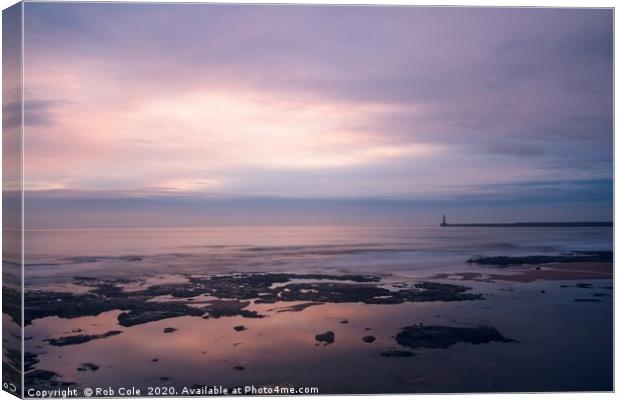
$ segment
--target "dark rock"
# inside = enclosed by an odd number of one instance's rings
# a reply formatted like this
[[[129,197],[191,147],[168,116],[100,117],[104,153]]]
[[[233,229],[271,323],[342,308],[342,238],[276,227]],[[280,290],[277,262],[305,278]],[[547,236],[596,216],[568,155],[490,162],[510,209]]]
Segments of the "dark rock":
[[[594,289],[594,287],[592,284],[588,283],[578,283],[574,285],[560,285],[561,288],[571,288],[590,289]],[[600,289],[607,289],[604,287]]]
[[[259,314],[255,311],[252,311],[245,309],[250,303],[249,301],[231,300],[210,300],[208,305],[202,311],[210,318],[217,318],[231,316],[241,316],[245,318],[263,318],[264,316]]]
[[[189,315],[190,316],[201,316],[202,312],[199,309],[191,310],[192,307],[181,306],[174,310],[153,310],[141,309],[137,307],[130,311],[121,313],[117,318],[121,326],[129,327],[155,321]]]
[[[106,338],[120,334],[123,331],[110,331],[105,333],[97,335],[79,335],[60,337],[61,338],[45,339],[49,344],[53,346],[62,346],[75,345],[85,343],[93,340]]]
[[[381,353],[381,356],[386,357],[412,357],[416,354],[415,353],[407,350],[390,350]]]
[[[26,374],[24,374],[25,386],[29,388],[44,389],[51,389],[64,388],[68,387],[75,386],[75,382],[68,382],[60,380],[61,376],[53,371],[45,370],[34,370]]]
[[[496,329],[488,326],[468,327],[433,326],[415,325],[402,328],[400,332],[396,335],[396,341],[402,346],[412,348],[447,348],[459,342],[475,344],[479,344],[493,342],[515,342],[514,340],[503,337]]]
[[[77,369],[77,371],[97,371],[99,368],[100,367],[92,363],[86,362],[88,363],[82,363]]]
[[[242,371],[245,370],[245,367],[241,366],[234,366],[236,367],[232,367],[236,370]]]
[[[422,282],[415,285],[413,289],[394,291],[374,285],[333,283],[309,283],[289,284],[279,287],[277,292],[262,295],[256,302],[261,303],[273,303],[281,301],[308,301],[330,303],[349,303],[356,302],[368,304],[398,304],[406,302],[449,301],[477,300],[482,299],[482,295],[465,293],[469,288],[463,286],[431,282]]]
[[[5,284],[2,287],[2,312],[10,316],[13,322],[20,326],[22,325],[22,294],[21,290]],[[20,377],[19,379],[12,381],[15,382],[21,381]],[[3,264],[7,261],[3,260]]]
[[[478,256],[470,258],[467,262],[482,265],[491,265],[499,267],[505,267],[521,265],[530,265],[556,263],[563,262],[567,263],[578,262],[613,262],[613,251],[574,251],[569,253],[560,255],[537,255],[517,257],[507,256],[496,256],[490,257]]]
[[[481,294],[467,293],[470,289],[464,286],[432,282],[421,282],[403,290],[390,290],[376,284],[382,278],[371,275],[345,275],[262,273],[245,273],[213,276],[187,276],[188,282],[156,285],[141,290],[125,292],[121,285],[131,281],[122,279],[112,280],[101,280],[94,278],[76,278],[77,283],[92,288],[86,293],[69,293],[38,291],[26,291],[25,326],[36,319],[52,316],[63,318],[75,318],[87,316],[95,316],[107,311],[122,310],[117,319],[121,326],[128,327],[160,320],[185,316],[212,318],[239,316],[246,318],[263,318],[264,316],[248,309],[252,300],[256,303],[274,303],[284,301],[304,303],[290,307],[284,311],[300,311],[309,306],[330,303],[397,304],[407,302],[479,300],[483,298]],[[217,299],[202,302],[193,301],[199,296],[209,296]],[[179,300],[171,301],[151,300],[158,297],[172,297]],[[325,282],[299,283],[294,280],[316,280]],[[13,319],[20,317],[17,309],[15,313],[9,313]]]
[[[328,331],[322,334],[317,334],[314,339],[318,342],[322,342],[326,345],[333,343],[334,343],[335,339],[335,335],[333,331]]]
[[[372,343],[377,339],[374,336],[370,335],[366,336],[365,336],[362,338],[363,342],[368,343]]]
[[[590,289],[592,288],[592,284],[588,283],[577,283],[575,286],[575,287],[580,288]]]
[[[168,327],[164,328],[163,332],[166,333],[173,333],[177,331],[177,329],[172,327]]]
[[[34,366],[39,362],[38,355],[34,353],[26,352],[24,354],[24,368],[25,372],[28,372],[34,370]]]
[[[242,325],[237,325],[239,326],[235,326],[233,329],[238,332],[243,331],[245,331],[247,328],[246,327]]]
[[[326,304],[325,303],[319,302],[305,302],[307,303],[302,303],[286,307],[282,307],[274,309],[279,313],[282,312],[299,312],[304,310],[307,308],[314,306]]]

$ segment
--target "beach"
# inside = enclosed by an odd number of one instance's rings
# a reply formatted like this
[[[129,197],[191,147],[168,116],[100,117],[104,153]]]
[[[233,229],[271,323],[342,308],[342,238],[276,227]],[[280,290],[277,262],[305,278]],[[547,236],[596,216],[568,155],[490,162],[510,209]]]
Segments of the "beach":
[[[36,232],[31,235],[32,260],[26,267],[26,388],[134,386],[143,390],[165,386],[180,394],[187,388],[221,387],[315,387],[320,394],[355,393],[612,390],[612,293],[611,228],[529,228],[528,232],[497,233],[479,228],[446,230],[436,227],[341,227],[255,228],[167,232]],[[560,262],[520,265],[522,258],[532,256],[569,257],[570,262]],[[503,258],[505,265],[486,265],[483,256]],[[90,248],[105,237],[108,245],[95,254]],[[55,255],[40,243],[54,243]]]

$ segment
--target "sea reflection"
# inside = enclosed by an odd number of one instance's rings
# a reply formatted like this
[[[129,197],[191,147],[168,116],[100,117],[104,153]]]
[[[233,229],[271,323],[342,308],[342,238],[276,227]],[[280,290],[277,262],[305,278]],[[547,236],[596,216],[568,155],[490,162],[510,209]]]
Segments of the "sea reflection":
[[[560,252],[568,248],[611,249],[611,230],[513,231],[506,233],[404,227],[357,229],[237,229],[188,231],[64,232],[32,232],[26,271],[29,290],[82,293],[94,288],[82,286],[77,276],[97,282],[111,278],[126,293],[137,293],[155,285],[184,284],[193,276],[247,272],[268,272],[340,274],[374,274],[382,278],[380,285],[393,291],[445,273],[445,279],[431,279],[436,282],[465,285],[484,296],[483,300],[412,302],[393,304],[336,303],[328,301],[305,308],[291,307],[305,302],[250,303],[247,307],[265,318],[180,316],[126,327],[119,324],[121,309],[70,319],[51,317],[36,319],[26,327],[26,352],[36,356],[34,369],[55,372],[57,381],[74,383],[78,388],[98,386],[171,386],[177,388],[199,386],[293,385],[318,387],[321,393],[362,393],[611,390],[612,376],[612,281],[607,279],[589,280],[592,289],[577,288],[574,281],[540,281],[530,282],[451,280],[458,273],[488,274],[490,269],[465,263],[474,254],[537,254],[541,252]],[[458,343],[446,348],[415,348],[413,357],[384,357],[385,351],[406,350],[394,338],[403,327],[419,324],[464,327],[491,326],[515,342]],[[52,346],[48,340],[74,335],[99,335],[118,330],[120,334],[65,346]],[[166,295],[147,299],[151,302],[185,302],[197,306],[219,297],[202,294],[189,299]],[[327,345],[316,340],[316,335],[330,331],[335,334],[335,341]],[[376,339],[370,344],[361,339],[369,334]],[[295,283],[312,283],[313,279],[291,280]],[[320,279],[325,284],[343,281]],[[586,297],[597,301],[575,302]]]
[[[42,351],[38,368],[57,371],[65,381],[76,382],[79,386],[116,385],[132,385],[144,388],[165,383],[175,386],[214,385],[234,386],[288,384],[317,386],[323,393],[488,391],[493,390],[550,390],[605,389],[610,377],[611,347],[611,300],[595,305],[576,305],[572,300],[580,289],[562,288],[556,283],[535,283],[536,289],[522,290],[523,284],[502,284],[504,288],[513,288],[515,292],[494,290],[490,284],[477,284],[480,289],[493,290],[496,296],[483,302],[435,303],[408,303],[396,305],[330,304],[313,306],[300,312],[278,312],[273,310],[290,306],[290,302],[256,305],[250,307],[269,316],[261,319],[234,317],[211,319],[180,317],[124,328],[117,324],[118,310],[97,316],[72,319],[46,318],[35,321],[28,329],[28,349]],[[385,358],[382,352],[399,347],[393,338],[401,327],[418,323],[469,326],[492,324],[508,337],[516,339],[520,343],[458,344],[448,349],[421,349],[411,358]],[[81,330],[85,334],[99,334],[113,329],[123,330],[120,335],[76,345],[58,347],[47,345],[46,339],[62,336]],[[327,345],[316,342],[315,335],[326,331],[335,332],[335,342]],[[522,301],[543,287],[552,294],[543,301]],[[84,362],[98,366],[97,371],[77,371]],[[367,335],[377,337],[374,343],[364,343],[361,338]],[[572,370],[581,362],[587,362],[587,368],[579,368],[579,375]],[[168,326],[177,329],[171,333],[163,333]],[[239,332],[233,329],[242,324],[246,329]],[[593,319],[592,312],[601,314]]]

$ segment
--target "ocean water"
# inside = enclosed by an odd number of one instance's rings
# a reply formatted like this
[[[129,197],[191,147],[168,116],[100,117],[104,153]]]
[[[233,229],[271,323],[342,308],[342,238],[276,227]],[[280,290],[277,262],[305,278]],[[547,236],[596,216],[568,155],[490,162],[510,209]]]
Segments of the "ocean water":
[[[250,227],[216,227],[200,229],[58,230],[30,230],[25,233],[25,274],[27,283],[38,283],[44,280],[64,280],[78,274],[82,276],[130,276],[145,273],[206,273],[275,271],[298,272],[308,271],[388,274],[393,273],[414,276],[420,271],[440,270],[462,264],[471,257],[477,255],[508,255],[553,254],[576,250],[611,250],[613,245],[613,228],[470,228],[427,226],[254,226]]]
[[[465,263],[473,255],[510,255],[555,254],[576,250],[612,250],[612,228],[442,228],[435,226],[264,226],[193,229],[125,230],[81,230],[27,231],[25,236],[27,289],[83,292],[90,289],[74,284],[73,277],[124,278],[123,290],[131,290],[154,284],[181,282],[186,274],[202,275],[238,272],[268,272],[350,274],[369,273],[381,275],[385,282],[413,284],[423,279],[469,286],[473,293],[484,294],[484,300],[390,304],[326,303],[295,312],[281,312],[293,303],[281,301],[271,304],[251,303],[248,307],[266,318],[221,317],[211,318],[184,316],[123,327],[117,322],[121,309],[74,318],[49,317],[37,319],[25,327],[25,351],[37,357],[34,369],[55,372],[58,381],[74,383],[78,389],[101,387],[173,388],[178,395],[183,388],[207,385],[232,387],[288,385],[318,388],[320,393],[402,393],[611,390],[613,369],[613,283],[611,279],[588,279],[589,287],[578,287],[579,281],[458,281],[431,278],[439,273],[488,272],[489,268]],[[448,348],[415,349],[413,358],[384,357],[381,353],[400,348],[394,337],[403,327],[418,324],[466,327],[491,326],[515,342],[478,344],[460,343]],[[98,335],[113,330],[122,331],[118,335],[67,346],[52,346],[48,340],[77,334]],[[316,342],[315,335],[328,331],[335,332],[335,342],[326,346]],[[366,344],[361,338],[371,333],[377,340]],[[238,333],[233,327],[243,324],[247,329]],[[95,370],[82,367],[87,363],[97,366]],[[166,328],[177,330],[166,334]]]

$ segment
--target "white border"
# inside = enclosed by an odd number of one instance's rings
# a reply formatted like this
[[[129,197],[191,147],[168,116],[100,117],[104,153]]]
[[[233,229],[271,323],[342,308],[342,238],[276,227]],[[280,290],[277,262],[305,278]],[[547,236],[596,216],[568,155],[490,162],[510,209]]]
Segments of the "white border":
[[[471,1],[461,0],[424,0],[420,1],[404,0],[321,0],[270,1],[243,0],[236,3],[257,4],[269,3],[274,4],[304,4],[387,5],[449,6],[508,7],[588,7],[615,8],[615,2],[607,0],[591,0],[587,1],[569,0],[522,0],[518,1],[498,0],[475,0]],[[396,396],[400,398],[412,398],[423,400],[450,398],[455,399],[491,399],[514,400],[526,397],[533,397],[537,399],[572,400],[585,398],[597,400],[614,398],[613,393],[574,393],[516,394],[470,394],[446,395],[442,394],[432,395],[375,395],[380,399],[386,399]],[[136,2],[159,3],[176,3],[199,2],[197,1],[151,0],[132,0]],[[618,333],[618,320],[616,314],[619,299],[614,295],[614,332]],[[615,63],[615,52],[619,37],[614,28],[614,77],[617,71],[617,67]],[[4,9],[16,3],[14,0],[0,0],[0,7]],[[614,383],[618,382],[618,371],[615,367],[617,349],[614,345]],[[0,400],[7,400],[16,398],[5,392],[0,390]],[[281,396],[292,399],[308,399],[317,398],[317,396]],[[615,101],[617,83],[614,78],[614,117],[619,107]],[[614,211],[618,203],[617,188],[614,183]],[[207,3],[235,3],[227,0],[211,0]],[[320,396],[321,399],[333,399],[342,398],[342,396]],[[614,248],[616,248],[617,230],[614,224]],[[614,139],[614,161],[618,144]],[[618,166],[614,163],[614,176],[615,178]],[[23,262],[23,229],[22,231],[22,266]],[[24,169],[22,165],[22,194],[23,192],[23,177]],[[61,0],[65,2],[80,2],[75,0]],[[23,134],[23,106],[22,104],[22,132]],[[23,93],[23,69],[22,71],[22,97]],[[618,266],[616,254],[614,264]],[[0,176],[3,167],[0,162]],[[0,51],[0,66],[2,61],[2,56]],[[26,0],[31,3],[39,0]],[[22,150],[24,144],[22,133]],[[110,2],[120,2],[122,1],[111,0]],[[2,23],[0,17],[0,33]],[[2,221],[2,217],[0,212],[0,224]],[[615,131],[615,117],[614,119],[614,133]],[[22,211],[23,209],[23,195],[22,197]],[[0,142],[0,155],[1,153],[1,140]],[[0,207],[2,201],[0,196]]]

